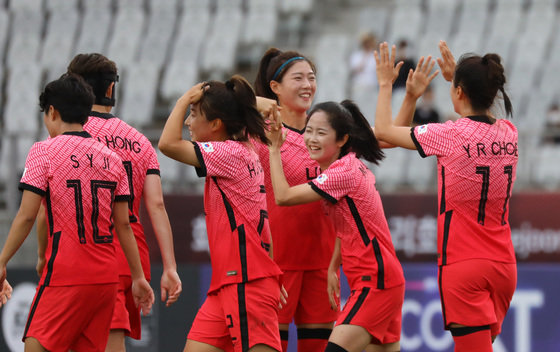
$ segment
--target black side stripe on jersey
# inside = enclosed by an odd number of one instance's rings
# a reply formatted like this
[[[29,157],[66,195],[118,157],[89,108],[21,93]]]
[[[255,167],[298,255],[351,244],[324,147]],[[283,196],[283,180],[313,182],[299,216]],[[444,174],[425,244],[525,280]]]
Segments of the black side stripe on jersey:
[[[230,225],[231,231],[234,231],[237,227],[236,223],[235,216],[233,209],[227,198],[227,197],[219,185],[216,177],[212,177],[212,178],[221,194],[222,198],[228,217]]]
[[[159,169],[147,169],[146,175],[150,175],[151,174],[161,176],[160,171]]]
[[[444,266],[439,266],[438,281],[439,288],[440,298],[442,309],[442,315],[444,324],[444,328],[447,329],[448,323],[447,324],[446,313],[446,307],[444,299],[442,292],[443,292],[442,282],[443,272]]]
[[[265,224],[265,219],[268,219],[268,212],[265,210],[261,209],[260,212],[259,222],[258,224],[257,231],[259,234],[259,235],[261,234]]]
[[[369,287],[364,287],[361,293],[356,302],[342,323],[343,324],[350,324],[350,323],[352,319],[356,314],[362,305],[366,298],[369,293],[370,289]]]
[[[266,193],[266,190],[264,185],[260,185],[259,188],[259,193]]]
[[[345,198],[349,207],[350,211],[358,229],[365,246],[367,247],[371,241],[366,230],[356,206],[353,200],[349,196],[345,196]]]
[[[58,251],[61,234],[61,232],[59,231],[53,234],[53,240],[51,254],[50,258],[47,264],[47,271],[43,285],[45,286],[49,286],[53,271],[54,264]]]
[[[441,168],[441,190],[440,209],[440,214],[442,214],[446,212],[445,190],[445,168],[443,165]]]
[[[45,288],[45,286],[41,285],[37,293],[29,314],[26,324],[23,336],[22,341],[25,341],[26,336],[27,338],[27,333],[29,328],[38,304]]]
[[[505,218],[508,204],[511,196],[511,190],[513,173],[513,169],[512,165],[508,165],[504,167],[504,173],[507,174],[508,180],[507,190],[506,197],[504,201],[502,216],[501,223],[502,225],[506,225],[507,221]]]
[[[416,137],[414,133],[414,128],[416,127],[412,127],[410,132],[412,140],[415,145],[418,152],[422,158],[426,158],[427,156],[423,150],[422,146],[421,146]]]
[[[372,244],[374,253],[377,263],[378,268],[377,283],[377,289],[384,289],[384,263],[383,259],[377,238],[372,239]]]
[[[445,213],[444,228],[443,234],[442,253],[442,265],[446,265],[447,257],[447,252],[446,254],[449,237],[449,235],[450,225],[453,213],[453,211],[449,211]]]
[[[48,186],[45,199],[46,201],[46,205],[47,217],[49,226],[49,230],[48,234],[52,237],[53,236],[54,228],[53,219],[54,219],[52,211],[52,205],[50,197],[50,189]]]
[[[237,228],[239,240],[239,251],[241,264],[242,278],[242,282],[248,282],[247,263],[247,251],[246,238],[246,234],[243,223],[242,225],[241,225]]]
[[[311,181],[308,183],[314,191],[331,203],[334,204],[338,203],[337,202],[337,200],[333,197],[321,189]]]
[[[198,144],[193,142],[190,143],[192,143],[194,147],[195,153],[199,162],[200,166],[195,168],[196,172],[199,177],[206,177],[207,175],[207,170],[202,153]]]
[[[22,191],[26,190],[37,194],[42,197],[46,195],[46,192],[39,188],[24,183],[20,183],[18,187],[19,190]]]
[[[239,321],[241,338],[242,350],[244,352],[249,351],[249,333],[247,312],[246,299],[245,287],[245,283],[240,283],[237,285],[238,297]]]

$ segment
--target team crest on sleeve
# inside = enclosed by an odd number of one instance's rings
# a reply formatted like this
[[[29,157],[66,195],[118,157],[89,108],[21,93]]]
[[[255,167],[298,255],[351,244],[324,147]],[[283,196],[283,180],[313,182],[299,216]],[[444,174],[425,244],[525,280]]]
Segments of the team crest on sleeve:
[[[320,184],[322,184],[327,180],[328,176],[324,174],[320,174],[317,178],[317,182]]]
[[[214,151],[214,149],[212,143],[208,142],[204,142],[203,144],[202,142],[202,147],[204,151],[209,153]]]
[[[428,126],[429,125],[425,124],[418,127],[418,134],[422,134],[426,132],[427,132]]]

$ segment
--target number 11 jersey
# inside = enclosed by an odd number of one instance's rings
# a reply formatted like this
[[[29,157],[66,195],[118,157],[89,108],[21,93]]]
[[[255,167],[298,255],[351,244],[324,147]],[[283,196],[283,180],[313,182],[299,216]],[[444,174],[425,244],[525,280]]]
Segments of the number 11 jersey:
[[[422,157],[433,155],[437,156],[438,172],[438,265],[444,265],[468,259],[486,259],[508,263],[515,263],[515,257],[508,218],[509,212],[509,201],[516,175],[518,156],[518,133],[514,125],[507,120],[499,119],[494,123],[486,116],[470,116],[440,124],[427,124],[412,128],[411,135]]]

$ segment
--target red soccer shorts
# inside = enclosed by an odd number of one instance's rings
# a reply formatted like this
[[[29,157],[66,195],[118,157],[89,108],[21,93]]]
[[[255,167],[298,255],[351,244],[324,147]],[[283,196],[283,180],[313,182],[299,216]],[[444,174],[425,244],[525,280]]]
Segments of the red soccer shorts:
[[[114,310],[110,328],[112,330],[117,329],[121,329],[125,331],[125,335],[138,340],[141,338],[141,323],[140,308],[135,305],[132,293],[132,280],[130,276],[119,276],[119,280],[117,296]]]
[[[109,332],[109,324],[111,320],[117,289],[117,283],[112,284],[103,284],[55,287],[46,286],[39,286],[32,305],[23,339],[30,337],[36,338],[44,348],[53,352],[73,350],[83,352],[100,352],[105,351]]]
[[[515,290],[517,281],[517,275],[516,264],[496,262],[484,259],[472,259],[447,265],[439,268],[439,281],[444,323],[447,328],[452,323],[468,326],[475,326],[490,325],[492,336],[497,336],[501,331],[501,327]]]
[[[354,291],[353,289],[335,325],[347,324],[360,326],[367,330],[372,337],[371,343],[376,344],[383,344],[392,343],[400,341],[402,316],[402,307],[404,300],[405,284],[382,290],[371,287],[363,287]]]
[[[287,302],[279,312],[278,317],[280,324],[289,324],[293,319],[296,325],[303,324],[316,324],[333,322],[337,319],[339,312],[331,308],[327,291],[327,269],[322,270],[294,271],[286,270],[282,277],[282,283],[288,294]]]
[[[198,312],[188,335],[188,339],[212,345],[225,351],[245,351],[258,344],[265,344],[281,352],[281,345],[277,320],[279,297],[279,283],[277,277],[269,277],[242,284],[232,284],[224,286],[217,291],[208,295],[204,303]]]

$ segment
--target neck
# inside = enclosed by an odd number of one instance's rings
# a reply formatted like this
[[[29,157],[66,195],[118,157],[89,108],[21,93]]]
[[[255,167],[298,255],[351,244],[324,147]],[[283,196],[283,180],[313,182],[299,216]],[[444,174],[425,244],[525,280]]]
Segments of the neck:
[[[83,131],[83,127],[81,124],[77,123],[68,123],[62,122],[58,127],[53,135],[50,136],[53,137],[53,138],[66,132],[81,132]]]
[[[289,110],[284,107],[281,113],[282,117],[282,120],[284,124],[298,130],[305,128],[307,116],[306,112],[304,110],[303,112],[299,111]]]
[[[103,113],[110,113],[112,110],[112,106],[108,106],[102,105],[94,104],[91,110],[96,112]]]
[[[321,170],[323,171],[325,170],[337,160],[339,159],[340,153],[340,152],[334,155],[333,155],[332,159],[319,163]]]

